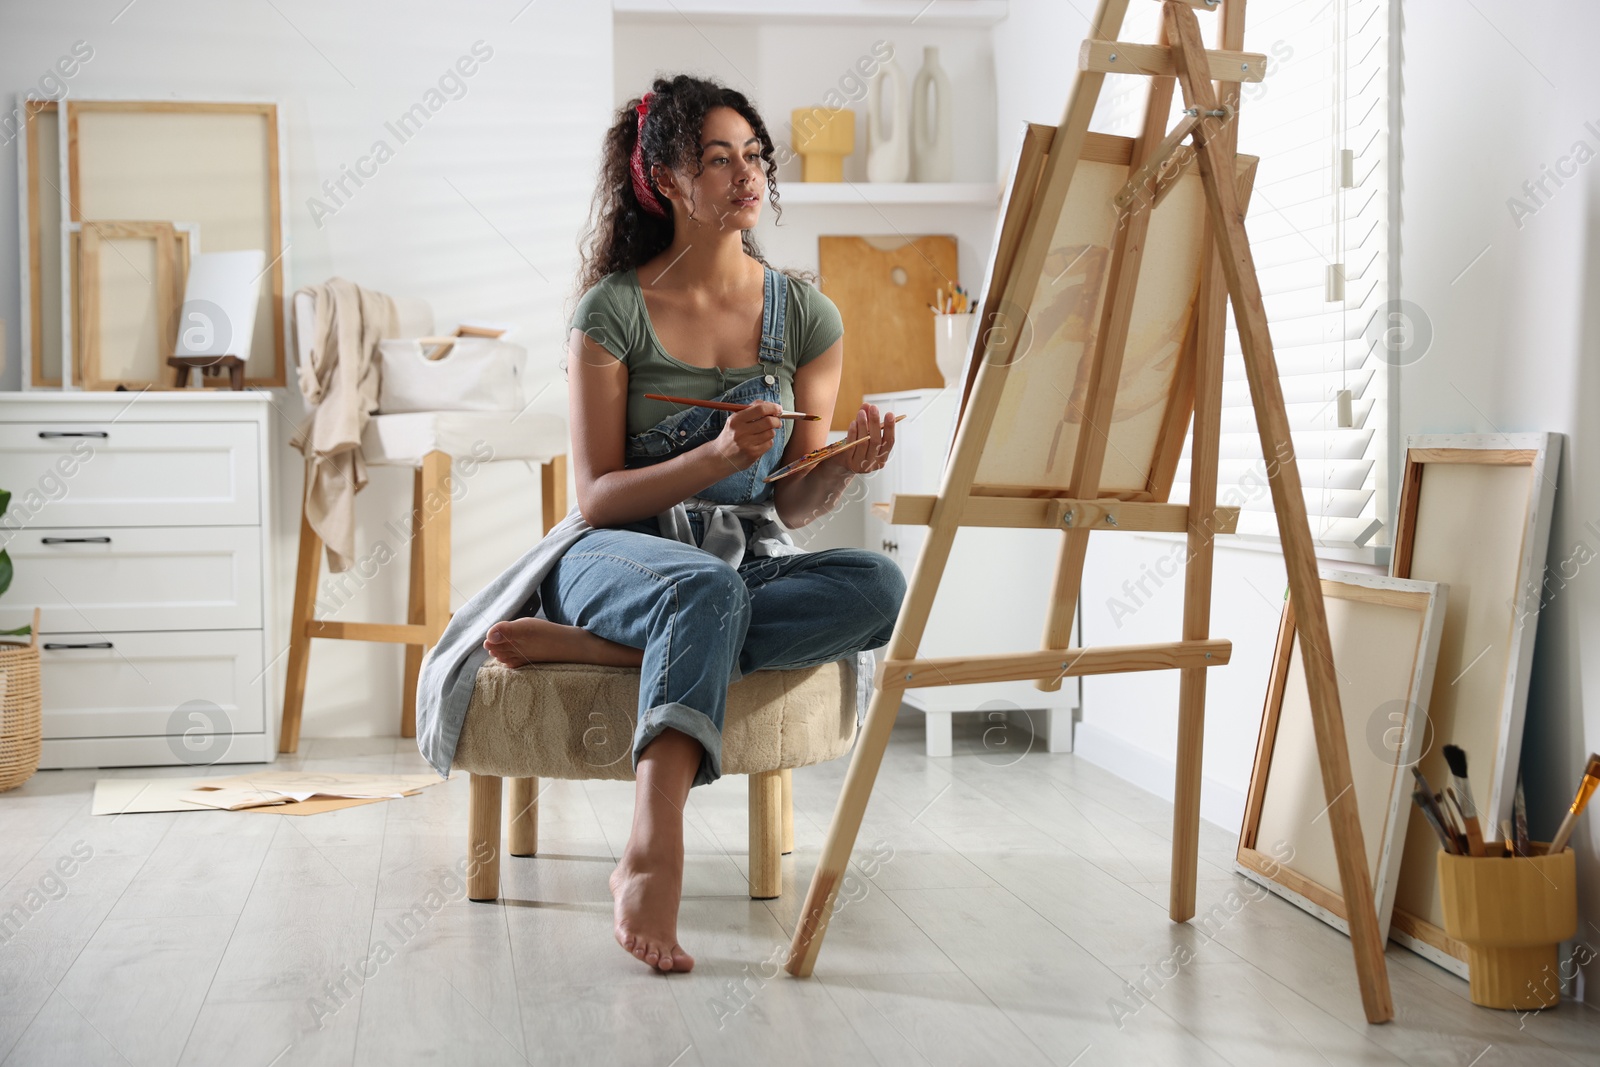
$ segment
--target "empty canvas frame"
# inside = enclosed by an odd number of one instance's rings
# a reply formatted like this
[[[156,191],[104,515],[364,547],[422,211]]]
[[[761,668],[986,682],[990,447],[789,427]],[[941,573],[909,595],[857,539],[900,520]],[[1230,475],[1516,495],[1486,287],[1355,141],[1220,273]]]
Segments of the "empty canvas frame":
[[[264,252],[267,262],[246,376],[249,385],[285,385],[283,184],[278,105],[270,102],[75,100],[62,101],[60,175],[70,200],[71,221],[100,218],[185,220],[200,225],[208,251],[254,250]],[[63,265],[63,290],[71,293],[69,264]],[[74,328],[69,315],[62,316],[67,334]],[[63,255],[69,238],[62,232]]]
[[[1451,587],[1429,715],[1435,741],[1417,764],[1437,791],[1449,781],[1441,747],[1450,742],[1465,750],[1486,841],[1499,839],[1499,822],[1511,814],[1553,505],[1561,438],[1552,433],[1408,437],[1391,574],[1446,583]],[[1390,937],[1462,977],[1468,977],[1466,946],[1443,933],[1436,873],[1437,840],[1424,818],[1411,812]]]
[[[18,164],[20,263],[21,384],[23,388],[59,388],[62,384],[62,274],[60,228],[63,198],[58,186],[59,128],[57,102],[17,95],[16,110],[22,117],[23,131],[18,140]]]
[[[1427,705],[1433,684],[1448,591],[1437,583],[1341,572],[1321,576],[1352,777],[1352,793],[1358,808],[1381,936],[1387,932],[1396,891],[1411,790],[1410,768],[1427,740]],[[1297,632],[1292,601],[1283,609],[1235,868],[1273,892],[1348,934],[1348,922],[1329,822],[1304,670],[1304,657],[1313,654]]]
[[[75,375],[83,389],[108,389],[159,384],[166,371],[166,360],[173,352],[179,309],[191,252],[191,228],[164,221],[124,221],[90,220],[80,224],[76,244],[76,284]]]
[[[974,341],[963,374],[962,413],[976,379],[976,360],[994,331],[1016,331],[1014,354],[975,481],[974,493],[1051,496],[1069,489],[1085,409],[1092,351],[1105,308],[1113,246],[1126,215],[1117,198],[1127,189],[1135,139],[1088,132],[1033,298],[1026,308],[1001,307],[1008,273],[1044,171],[1055,127],[1028,124],[1008,186],[995,245],[991,252]],[[1198,283],[1207,246],[1207,205],[1191,148],[1180,146],[1153,186],[1140,186],[1135,209],[1151,211],[1098,494],[1129,500],[1166,500],[1192,409],[1192,353],[1197,334]],[[1236,156],[1241,206],[1248,203],[1257,157]],[[1003,427],[1028,427],[1011,442]],[[1047,427],[1044,448],[1038,445],[1040,426]]]

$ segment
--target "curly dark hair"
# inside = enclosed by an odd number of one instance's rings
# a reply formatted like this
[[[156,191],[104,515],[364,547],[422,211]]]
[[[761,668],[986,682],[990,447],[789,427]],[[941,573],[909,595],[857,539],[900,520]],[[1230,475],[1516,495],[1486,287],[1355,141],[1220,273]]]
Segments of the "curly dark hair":
[[[711,80],[680,74],[670,78],[660,77],[653,82],[650,110],[640,130],[636,110],[642,98],[633,98],[619,110],[604,139],[598,187],[595,194],[590,224],[582,239],[578,294],[586,292],[608,274],[637,267],[670,247],[675,227],[667,198],[660,198],[669,209],[667,217],[655,216],[643,207],[633,191],[630,164],[636,140],[642,137],[642,163],[653,190],[657,189],[651,169],[658,164],[674,169],[693,167],[695,176],[702,172],[700,137],[705,115],[715,107],[730,107],[747,121],[760,143],[769,199],[777,219],[781,217],[773,141],[762,118],[744,94]],[[741,234],[745,252],[764,265],[768,265],[749,229]]]

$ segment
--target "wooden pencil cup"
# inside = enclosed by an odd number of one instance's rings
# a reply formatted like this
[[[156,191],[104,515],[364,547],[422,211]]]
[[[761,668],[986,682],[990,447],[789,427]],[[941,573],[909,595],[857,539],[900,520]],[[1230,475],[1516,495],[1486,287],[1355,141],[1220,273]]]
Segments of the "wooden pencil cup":
[[[1504,1009],[1550,1008],[1559,1003],[1561,982],[1558,970],[1558,945],[1577,932],[1574,852],[1569,848],[1556,855],[1470,857],[1439,852],[1437,863],[1445,932],[1469,946],[1470,998],[1476,1005]]]
[[[843,159],[852,153],[855,141],[855,116],[852,110],[813,107],[796,109],[792,113],[791,143],[793,150],[803,158],[803,181],[808,182],[841,182],[843,178]]]

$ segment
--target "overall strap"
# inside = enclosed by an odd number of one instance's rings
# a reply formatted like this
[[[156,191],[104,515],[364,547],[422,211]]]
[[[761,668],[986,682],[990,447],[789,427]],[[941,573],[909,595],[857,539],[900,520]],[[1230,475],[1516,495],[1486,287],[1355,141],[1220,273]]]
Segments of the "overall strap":
[[[789,278],[785,275],[767,266],[764,279],[764,303],[761,341],[759,354],[761,361],[782,363],[784,357],[786,308]]]

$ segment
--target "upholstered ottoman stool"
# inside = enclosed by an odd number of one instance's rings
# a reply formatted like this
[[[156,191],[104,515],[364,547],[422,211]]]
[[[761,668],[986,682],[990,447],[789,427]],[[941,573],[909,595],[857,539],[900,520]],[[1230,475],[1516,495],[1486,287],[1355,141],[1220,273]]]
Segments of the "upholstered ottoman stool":
[[[452,766],[471,773],[468,898],[482,902],[498,900],[501,833],[501,779],[512,779],[509,852],[514,856],[536,855],[538,778],[633,780],[631,753],[640,675],[639,669],[575,664],[537,664],[513,670],[492,661],[479,670]],[[841,660],[810,668],[758,671],[729,686],[723,733],[722,774],[749,774],[749,892],[754,900],[778,897],[781,887],[781,855],[792,851],[791,769],[837,758],[849,751],[857,729],[855,674],[851,661]]]

